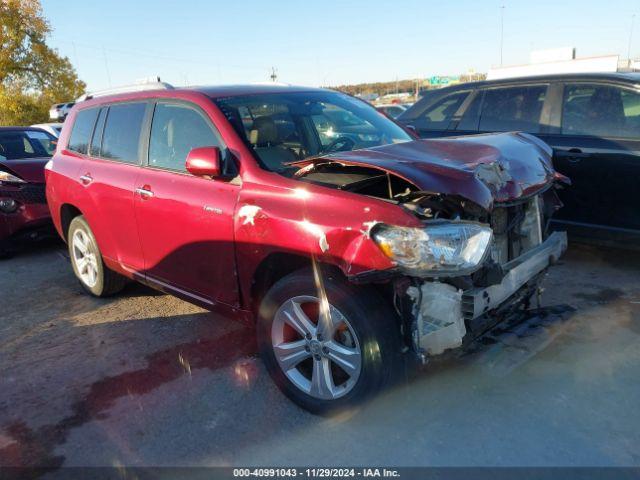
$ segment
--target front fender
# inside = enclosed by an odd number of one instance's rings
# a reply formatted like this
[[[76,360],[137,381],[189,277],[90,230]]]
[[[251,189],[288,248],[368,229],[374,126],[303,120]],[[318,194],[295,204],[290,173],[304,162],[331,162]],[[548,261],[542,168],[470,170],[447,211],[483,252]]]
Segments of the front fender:
[[[381,271],[391,269],[395,266],[380,250],[370,238],[369,233],[372,226],[378,222],[406,226],[421,226],[419,219],[395,204],[356,194],[291,180],[292,188],[259,184],[244,183],[234,217],[234,225],[238,271],[241,291],[246,302],[250,302],[251,285],[257,268],[266,258],[275,253],[284,253],[308,257],[338,267],[348,278],[368,271]]]

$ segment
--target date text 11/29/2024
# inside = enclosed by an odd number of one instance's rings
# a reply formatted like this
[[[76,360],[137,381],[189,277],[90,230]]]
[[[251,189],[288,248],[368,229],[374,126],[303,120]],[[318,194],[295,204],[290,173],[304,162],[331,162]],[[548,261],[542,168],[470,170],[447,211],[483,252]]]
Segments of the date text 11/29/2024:
[[[248,477],[279,478],[293,478],[297,477],[306,478],[355,478],[359,477],[366,478],[399,478],[400,474],[397,470],[384,468],[256,468],[252,469],[248,468],[233,469],[233,478]]]

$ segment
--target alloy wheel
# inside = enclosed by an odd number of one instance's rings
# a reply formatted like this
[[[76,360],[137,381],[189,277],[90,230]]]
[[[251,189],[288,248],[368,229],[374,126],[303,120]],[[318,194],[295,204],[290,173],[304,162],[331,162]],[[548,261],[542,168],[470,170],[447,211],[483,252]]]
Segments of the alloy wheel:
[[[94,246],[88,234],[81,229],[77,229],[73,234],[72,243],[72,255],[76,270],[80,279],[87,287],[92,288],[95,286],[98,280],[98,262]]]
[[[321,300],[313,296],[298,296],[285,301],[277,311],[274,317],[271,334],[272,345],[276,360],[288,379],[298,388],[310,396],[325,400],[334,400],[347,394],[356,384],[361,372],[362,352],[358,339],[348,319],[325,299]]]

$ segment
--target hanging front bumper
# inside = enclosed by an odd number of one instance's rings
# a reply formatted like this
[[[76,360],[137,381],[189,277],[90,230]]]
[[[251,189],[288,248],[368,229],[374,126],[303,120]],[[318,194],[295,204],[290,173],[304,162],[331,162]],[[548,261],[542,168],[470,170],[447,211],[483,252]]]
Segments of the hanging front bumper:
[[[530,280],[544,270],[550,265],[554,264],[567,249],[567,236],[565,232],[553,232],[544,242],[503,266],[505,274],[500,283],[484,288],[475,288],[464,292],[462,296],[462,312],[465,320],[472,320],[500,306],[513,295]]]

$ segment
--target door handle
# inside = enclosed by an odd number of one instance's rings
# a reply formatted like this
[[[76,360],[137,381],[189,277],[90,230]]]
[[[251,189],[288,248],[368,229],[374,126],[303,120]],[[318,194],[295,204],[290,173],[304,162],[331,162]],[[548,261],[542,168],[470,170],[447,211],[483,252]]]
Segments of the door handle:
[[[136,188],[135,192],[139,194],[140,195],[142,199],[148,199],[153,197],[154,195],[153,191],[151,191],[149,186],[145,185],[144,187]]]
[[[86,186],[87,185],[89,185],[93,180],[92,176],[89,173],[82,175],[80,178],[81,183]]]

